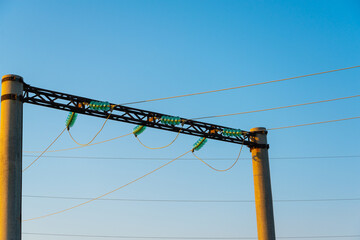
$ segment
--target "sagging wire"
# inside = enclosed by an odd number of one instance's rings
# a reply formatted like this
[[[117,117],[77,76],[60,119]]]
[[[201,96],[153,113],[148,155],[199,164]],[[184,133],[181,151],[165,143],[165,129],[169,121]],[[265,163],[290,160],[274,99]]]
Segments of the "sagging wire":
[[[210,168],[216,171],[221,172],[225,172],[233,168],[237,163],[240,157],[244,144],[241,144],[240,150],[238,155],[236,159],[233,164],[229,167],[225,169],[218,169],[212,166],[205,161],[199,157],[192,151],[192,153],[195,157],[206,165]]]
[[[104,197],[121,189],[131,184],[136,182],[149,175],[172,163],[178,159],[184,156],[190,152],[192,151],[190,150],[186,152],[168,162],[153,170],[140,177],[137,178],[117,188],[99,196],[86,201],[68,208],[55,212],[41,216],[23,220],[23,222],[35,220],[51,216],[65,212],[76,208],[92,202],[99,199]]]
[[[164,146],[160,147],[150,147],[144,144],[138,137],[138,135],[139,135],[145,131],[146,127],[147,126],[140,125],[136,126],[133,131],[133,134],[140,144],[146,148],[153,150],[163,149],[172,145],[178,138],[180,134],[183,129],[184,125],[187,120],[183,120],[179,117],[167,116],[163,116],[159,119],[161,123],[175,126],[180,124],[182,125],[175,138],[168,144]],[[155,117],[149,119],[150,122],[154,121],[156,119]]]
[[[134,134],[131,132],[123,135],[122,135],[109,139],[94,143],[93,143],[86,145],[74,147],[62,149],[52,150],[46,152],[57,152],[73,150],[82,148],[84,147],[96,145],[111,141],[124,137]],[[37,153],[41,151],[39,151],[22,151],[25,153]]]
[[[205,161],[199,157],[193,152],[198,151],[206,144],[207,140],[205,137],[201,137],[203,138],[198,139],[193,145],[192,153],[195,157],[206,165],[210,168],[216,171],[223,172],[225,172],[231,169],[235,166],[239,159],[241,154],[242,150],[244,144],[242,144],[238,155],[236,159],[233,164],[229,167],[225,169],[218,169],[212,166]],[[246,132],[240,129],[229,129],[225,128],[222,132],[222,135],[227,136],[240,136],[246,133]]]
[[[77,144],[81,146],[87,146],[93,142],[96,138],[102,131],[106,124],[109,119],[109,118],[111,115],[110,113],[104,122],[100,129],[95,135],[88,143],[84,144],[80,143],[76,140],[74,138],[71,133],[69,129],[68,128],[68,133],[71,139]]]
[[[98,132],[90,142],[86,144],[81,144],[76,141],[72,136],[70,132],[70,128],[73,127],[76,121],[78,114],[74,112],[70,112],[68,115],[66,120],[65,123],[66,126],[62,131],[55,139],[45,150],[41,152],[41,154],[26,167],[21,171],[24,172],[29,168],[36,162],[40,159],[43,154],[47,152],[47,151],[60,137],[64,132],[66,130],[67,130],[72,140],[76,143],[82,146],[87,146],[92,142],[93,142],[98,135],[103,129],[107,121],[111,115],[110,113],[108,117],[105,121],[101,128]],[[100,107],[98,108],[104,111],[112,110],[116,105],[110,106],[112,105],[106,104],[105,106],[101,106],[101,109]],[[95,104],[93,104],[94,107],[98,106]]]
[[[95,135],[88,143],[84,144],[78,142],[72,135],[70,131],[70,129],[74,124],[76,120],[77,114],[78,113],[70,112],[66,121],[67,130],[70,137],[75,143],[81,146],[87,146],[93,142],[100,133],[101,133],[105,126],[111,115],[113,110],[117,105],[112,105],[108,102],[104,102],[92,101],[89,103],[84,102],[81,104],[79,104],[79,108],[80,106],[81,108],[82,104],[89,107],[89,109],[94,110],[107,112],[110,111],[110,112],[107,117],[100,129]]]
[[[53,141],[45,150],[41,152],[41,154],[26,167],[21,171],[24,172],[29,168],[37,161],[41,158],[44,153],[46,153],[49,148],[59,139],[61,135],[65,132],[66,128],[65,127],[62,131]]]
[[[56,152],[72,150],[82,148],[87,146],[91,146],[111,141],[124,137],[131,135],[133,133],[130,133],[116,137],[102,141],[94,143],[92,143],[100,132],[102,131],[105,125],[111,114],[109,114],[108,118],[107,118],[99,131],[91,141],[86,144],[83,144],[79,143],[74,139],[69,130],[74,125],[77,118],[77,113],[71,112],[70,112],[67,118],[65,123],[66,127],[64,129],[54,141],[43,151],[24,151],[22,152],[35,153],[41,153],[36,159],[23,170],[23,172],[25,171],[39,159],[44,153],[49,152]],[[72,140],[81,146],[76,147],[61,149],[54,150],[48,151],[48,150],[57,140],[64,132],[66,130],[68,130],[68,132]],[[111,110],[118,105],[110,105],[111,109]],[[107,108],[103,106],[103,109],[106,110]],[[92,109],[95,109],[93,105]]]

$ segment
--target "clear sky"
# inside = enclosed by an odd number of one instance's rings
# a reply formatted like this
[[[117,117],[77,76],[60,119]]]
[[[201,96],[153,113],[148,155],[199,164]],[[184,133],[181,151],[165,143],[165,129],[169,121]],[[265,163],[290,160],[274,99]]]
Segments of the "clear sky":
[[[0,0],[0,75],[12,73],[23,76],[26,83],[34,86],[117,103],[129,102],[243,85],[358,65],[360,61],[360,1],[354,1],[94,1],[90,0],[8,1]],[[58,215],[23,223],[23,232],[132,236],[213,237],[256,237],[255,207],[253,202],[181,203],[175,202],[96,201],[82,207]],[[359,119],[341,122],[272,131],[268,134],[273,200],[349,199],[360,198],[360,176]],[[42,158],[23,175],[23,195],[94,198],[142,175],[190,149],[197,138],[182,135],[171,147],[163,150],[149,150],[143,147],[131,136],[95,146],[69,151],[45,154],[56,158]],[[360,68],[324,75],[242,89],[185,98],[133,105],[135,107],[189,118],[254,110],[356,95],[360,89]],[[216,173],[189,155],[183,160],[179,160],[142,180],[112,194],[107,198],[128,199],[216,200],[254,200],[252,168],[249,150],[244,146],[241,160],[232,170],[225,173]],[[360,200],[344,201],[273,202],[277,236],[360,235]],[[359,116],[359,98],[302,107],[211,119],[205,121],[245,130],[261,126],[269,128]],[[67,112],[25,104],[24,109],[24,151],[42,151],[64,128]],[[27,219],[73,206],[83,200],[23,197],[23,218]],[[204,158],[226,158],[226,160],[209,162],[220,169],[231,165],[239,150],[239,145],[209,140],[198,154]],[[103,124],[102,120],[80,115],[71,131],[81,143],[90,140]],[[166,144],[174,138],[175,134],[148,128],[140,137],[147,145],[158,146]],[[97,139],[103,140],[131,132],[134,125],[110,121]],[[58,149],[76,146],[66,133],[51,149]],[[49,239],[81,239],[76,237],[24,235],[24,240]],[[31,153],[24,153],[24,166],[32,161]],[[73,158],[90,157],[124,158],[126,159],[103,159]]]

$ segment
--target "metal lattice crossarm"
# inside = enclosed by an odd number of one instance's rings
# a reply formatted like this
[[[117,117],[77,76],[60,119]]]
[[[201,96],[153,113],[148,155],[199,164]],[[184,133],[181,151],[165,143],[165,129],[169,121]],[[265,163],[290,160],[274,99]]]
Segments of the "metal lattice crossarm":
[[[24,89],[23,102],[61,110],[74,112],[87,115],[123,122],[135,124],[175,132],[179,132],[181,129],[181,133],[211,139],[239,144],[243,144],[252,147],[267,147],[250,141],[250,133],[243,131],[241,135],[234,136],[223,134],[223,131],[230,128],[213,124],[196,121],[190,119],[180,118],[182,126],[176,126],[164,123],[161,118],[169,115],[119,105],[111,103],[112,107],[112,111],[103,111],[95,110],[89,107],[89,103],[93,102],[98,100],[73,95],[39,88],[24,84]]]
[[[201,137],[194,144],[192,149],[150,172],[114,190],[93,199],[63,210],[38,217],[25,220],[24,221],[34,220],[64,212],[98,199],[133,183],[169,164],[188,153],[198,150],[210,139],[246,145],[250,148],[252,156],[256,214],[257,218],[258,236],[259,240],[275,240],[275,229],[272,198],[266,128],[260,127],[246,131],[193,120],[129,107],[111,103],[35,87],[25,84],[21,76],[10,74],[2,77],[0,136],[0,174],[3,178],[0,182],[0,206],[4,206],[0,211],[0,230],[2,239],[21,239],[22,212],[21,193],[23,168],[22,170],[23,102],[70,112],[66,120],[66,127],[56,139],[67,129],[69,130],[74,124],[78,113],[101,118],[130,123],[137,125],[132,132],[136,137],[144,131],[146,126],[154,128]],[[228,170],[234,166],[239,158],[241,151],[241,146],[238,158]],[[53,144],[51,143],[35,161]],[[214,170],[223,171],[214,168]],[[208,166],[213,168],[205,162]]]

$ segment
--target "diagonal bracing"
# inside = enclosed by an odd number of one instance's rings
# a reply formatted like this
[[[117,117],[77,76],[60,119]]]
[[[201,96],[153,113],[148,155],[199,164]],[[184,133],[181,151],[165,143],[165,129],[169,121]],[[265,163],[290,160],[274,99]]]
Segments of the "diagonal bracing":
[[[250,147],[268,147],[267,145],[261,146],[262,145],[250,141],[251,132],[243,131],[241,135],[223,135],[224,130],[232,128],[222,126],[193,120],[189,119],[181,118],[182,126],[177,126],[161,122],[161,118],[168,115],[160,113],[114,104],[112,104],[112,111],[103,111],[95,110],[89,107],[88,103],[98,100],[50,90],[39,88],[24,84],[24,89],[23,102],[61,110],[74,112],[91,116],[117,121],[140,125],[168,131],[177,132],[181,131],[181,133],[216,140],[246,145]]]

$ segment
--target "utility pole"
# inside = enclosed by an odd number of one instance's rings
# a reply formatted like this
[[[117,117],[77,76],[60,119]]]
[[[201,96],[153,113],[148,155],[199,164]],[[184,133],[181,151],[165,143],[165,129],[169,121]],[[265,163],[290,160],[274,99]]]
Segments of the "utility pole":
[[[253,128],[249,132],[217,125],[168,115],[125,106],[60,92],[35,87],[24,83],[22,77],[15,75],[5,75],[2,79],[1,108],[0,137],[0,240],[21,240],[21,207],[22,185],[22,145],[23,103],[28,103],[59,110],[72,112],[110,120],[129,123],[179,133],[226,142],[245,145],[249,147],[252,153],[254,177],[256,212],[257,216],[258,240],[275,240],[275,235],[270,176],[268,153],[268,146],[266,138],[267,132],[265,128]]]
[[[6,75],[2,77],[1,106],[0,141],[0,240],[21,240],[21,209],[22,187],[22,138],[23,116],[23,104],[22,100],[23,92],[23,81],[22,77],[15,75]]]
[[[257,222],[258,240],[275,240],[275,231],[273,211],[273,206],[271,186],[269,163],[268,151],[267,138],[267,133],[266,128],[261,127],[257,128],[252,128],[250,131],[251,135],[250,140],[259,145],[254,145],[250,147],[252,155],[253,171],[254,180],[255,200]]]

